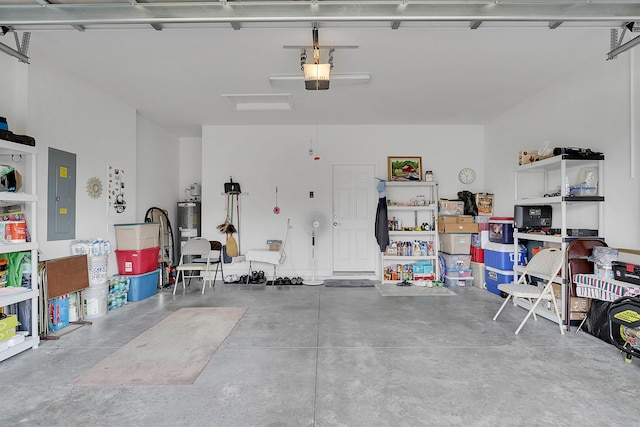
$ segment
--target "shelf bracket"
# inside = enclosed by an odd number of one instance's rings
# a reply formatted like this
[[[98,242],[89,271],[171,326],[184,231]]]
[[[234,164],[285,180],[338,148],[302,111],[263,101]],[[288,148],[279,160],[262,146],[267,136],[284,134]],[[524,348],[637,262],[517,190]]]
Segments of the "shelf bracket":
[[[17,32],[11,28],[6,26],[1,26],[1,35],[5,35],[10,32],[13,32],[17,49],[13,49],[5,44],[0,42],[0,51],[5,53],[16,58],[23,63],[29,63],[29,59],[27,55],[30,39],[31,32],[24,32],[22,38],[22,43],[20,43]]]

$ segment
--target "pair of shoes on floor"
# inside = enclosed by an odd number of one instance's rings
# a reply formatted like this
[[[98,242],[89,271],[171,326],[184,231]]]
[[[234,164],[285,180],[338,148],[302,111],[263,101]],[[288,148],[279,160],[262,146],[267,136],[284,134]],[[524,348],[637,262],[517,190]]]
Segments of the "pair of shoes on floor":
[[[268,285],[278,286],[291,285],[301,285],[302,283],[302,278],[298,277],[291,278],[285,277],[278,277],[277,279],[273,280],[267,282]]]
[[[263,271],[254,271],[249,275],[242,275],[240,278],[240,283],[259,284],[265,283],[266,281],[265,275]]]
[[[414,281],[413,285],[415,286],[422,287],[429,287],[429,288],[433,287],[433,281],[429,280],[416,280],[418,281]]]
[[[241,277],[244,277],[244,281],[246,282],[247,275],[243,276],[240,277],[235,274],[231,274],[224,277],[224,283],[228,283],[228,284],[241,282]]]
[[[396,285],[399,286],[411,286],[411,283],[406,280],[404,280],[402,281],[397,283]]]

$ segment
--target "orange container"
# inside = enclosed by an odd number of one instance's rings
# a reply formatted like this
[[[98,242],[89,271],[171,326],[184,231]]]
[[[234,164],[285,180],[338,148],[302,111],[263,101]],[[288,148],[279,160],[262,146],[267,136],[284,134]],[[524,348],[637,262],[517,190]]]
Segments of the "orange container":
[[[9,222],[4,222],[4,240],[9,242],[16,243],[21,243],[26,242],[26,221],[13,221]]]

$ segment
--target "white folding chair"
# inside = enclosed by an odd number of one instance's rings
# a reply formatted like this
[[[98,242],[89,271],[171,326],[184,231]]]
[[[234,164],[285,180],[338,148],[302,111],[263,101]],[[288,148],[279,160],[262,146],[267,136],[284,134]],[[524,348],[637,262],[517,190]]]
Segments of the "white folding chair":
[[[173,293],[175,295],[180,277],[182,274],[183,292],[186,291],[186,279],[198,278],[203,280],[202,294],[204,294],[207,281],[211,288],[213,280],[211,276],[211,261],[210,257],[211,249],[211,244],[206,238],[197,237],[188,240],[181,249],[181,253],[179,265],[176,268],[177,273]],[[185,257],[189,256],[196,258],[189,262],[185,262]],[[204,260],[204,262],[195,262],[197,259]]]
[[[215,286],[216,279],[219,271],[224,279],[223,262],[222,258],[223,246],[220,241],[210,240],[210,252],[208,258],[197,258],[192,260],[191,262],[196,263],[205,263],[209,262],[210,266],[210,271],[213,271],[213,286]]]
[[[561,334],[564,334],[562,323],[552,285],[553,281],[558,274],[563,262],[563,254],[561,250],[556,248],[548,248],[540,251],[532,258],[525,268],[524,272],[520,277],[517,282],[509,284],[499,284],[498,289],[507,294],[507,297],[493,318],[494,322],[511,299],[515,303],[515,298],[522,298],[528,300],[531,306],[525,317],[516,330],[514,334],[518,334],[521,329],[532,314],[536,321],[535,311],[541,301],[551,301],[556,315]],[[534,277],[545,281],[536,285],[527,284],[527,281]]]

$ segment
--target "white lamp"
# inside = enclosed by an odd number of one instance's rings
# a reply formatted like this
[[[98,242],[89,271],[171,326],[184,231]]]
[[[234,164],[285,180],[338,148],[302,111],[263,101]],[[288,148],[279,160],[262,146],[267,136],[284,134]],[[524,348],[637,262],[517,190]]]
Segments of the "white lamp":
[[[328,63],[324,64],[317,64],[304,64],[304,68],[305,88],[308,90],[325,90],[329,89],[330,77],[331,64]]]

